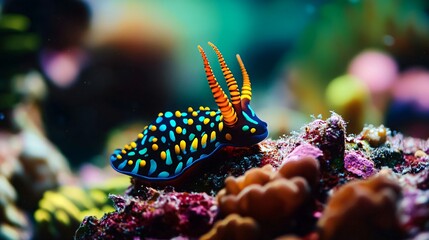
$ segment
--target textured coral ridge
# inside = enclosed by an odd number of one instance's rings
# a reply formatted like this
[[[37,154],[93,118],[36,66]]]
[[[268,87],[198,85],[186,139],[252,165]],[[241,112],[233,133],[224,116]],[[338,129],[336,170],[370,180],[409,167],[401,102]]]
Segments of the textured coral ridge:
[[[186,239],[380,239],[429,239],[429,170],[428,165],[429,141],[405,137],[384,127],[366,126],[359,135],[346,135],[346,122],[338,115],[334,113],[326,120],[316,119],[298,131],[278,140],[266,140],[259,144],[259,148],[226,149],[214,159],[216,170],[206,169],[198,176],[190,177],[181,185],[160,190],[155,190],[134,179],[125,196],[111,196],[117,208],[115,212],[105,214],[100,220],[93,217],[86,217],[76,235],[76,239],[142,239],[146,238],[157,239],[175,238]]]

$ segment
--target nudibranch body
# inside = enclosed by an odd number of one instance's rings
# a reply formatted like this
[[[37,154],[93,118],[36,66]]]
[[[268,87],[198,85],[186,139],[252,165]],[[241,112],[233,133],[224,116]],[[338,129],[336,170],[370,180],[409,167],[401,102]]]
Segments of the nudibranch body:
[[[268,135],[267,124],[258,118],[250,106],[252,94],[249,76],[239,55],[236,56],[243,75],[243,85],[240,93],[236,80],[226,64],[222,55],[215,45],[209,43],[216,53],[231,96],[231,101],[218,83],[214,75],[204,50],[198,46],[203,61],[207,79],[216,103],[219,109],[213,111],[208,107],[200,107],[196,109],[190,107],[185,111],[170,111],[159,113],[155,121],[144,128],[135,141],[125,145],[123,149],[118,149],[112,154],[110,159],[112,167],[119,172],[148,181],[167,181],[175,179],[199,162],[208,158],[219,149],[225,146],[235,146],[240,147],[253,145],[265,139]]]

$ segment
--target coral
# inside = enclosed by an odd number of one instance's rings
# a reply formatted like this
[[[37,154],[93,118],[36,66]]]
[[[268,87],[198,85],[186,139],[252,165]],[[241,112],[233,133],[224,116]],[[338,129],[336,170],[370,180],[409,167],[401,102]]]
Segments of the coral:
[[[165,239],[179,236],[192,237],[197,237],[208,231],[212,225],[217,212],[213,197],[203,193],[169,192],[157,191],[153,189],[148,189],[147,197],[148,201],[141,201],[140,199],[128,196],[121,196],[111,195],[110,197],[115,205],[115,211],[105,215],[101,219],[91,216],[84,219],[76,233],[75,239],[131,239],[157,238]]]
[[[398,150],[390,147],[384,145],[374,149],[373,150],[371,154],[371,158],[375,165],[375,166],[379,168],[383,166],[386,166],[390,168],[395,169],[396,166],[400,165],[404,162],[404,158],[402,153]]]
[[[189,176],[180,185],[148,187],[147,183],[132,179],[131,185],[123,196],[111,195],[116,211],[106,213],[100,218],[103,209],[87,214],[98,215],[85,218],[76,234],[77,239],[147,238],[216,239],[297,239],[305,240],[342,239],[424,239],[428,224],[429,148],[428,140],[405,137],[401,134],[392,132],[388,128],[368,126],[358,135],[346,135],[344,122],[339,115],[334,114],[326,120],[315,119],[300,131],[276,140],[266,140],[250,148],[227,147],[217,152],[212,160],[199,167],[199,175]]]
[[[334,172],[339,171],[343,169],[343,161],[345,149],[345,144],[346,124],[344,120],[337,114],[332,112],[331,117],[326,120],[317,119],[312,122],[306,126],[300,136],[304,140],[309,143],[323,151],[323,160],[320,166],[322,170],[326,170],[330,172]]]
[[[230,214],[224,219],[217,222],[211,230],[200,238],[202,240],[220,240],[224,239],[237,240],[255,240],[260,239],[261,235],[259,227],[257,222],[253,219],[249,217],[242,217],[237,214]]]
[[[358,176],[363,178],[367,178],[373,175],[377,172],[377,170],[374,165],[374,162],[368,159],[359,152],[357,151],[346,151],[346,154],[344,160],[344,164],[345,170]]]
[[[398,202],[401,194],[401,190],[398,184],[387,176],[383,175],[378,175],[367,180],[351,182],[345,185],[336,192],[329,201],[322,216],[319,220],[318,225],[320,229],[320,240],[328,239],[332,240],[339,239],[401,239],[401,232],[399,226],[399,220],[396,215]]]
[[[312,221],[311,211],[314,207],[310,186],[315,187],[318,181],[319,169],[318,163],[316,159],[309,157],[302,158],[285,162],[276,172],[271,165],[267,165],[262,168],[251,169],[242,176],[237,178],[229,177],[225,180],[225,188],[220,191],[217,196],[217,201],[219,206],[219,210],[222,215],[236,214],[253,218],[260,225],[263,236],[276,236],[280,233],[288,232],[291,228],[304,230],[307,224]]]
[[[378,127],[374,127],[373,125],[369,125],[365,127],[364,128],[357,138],[359,138],[366,141],[370,144],[371,147],[377,147],[385,143],[387,138],[387,135],[391,133],[390,132],[387,128],[382,125]]]

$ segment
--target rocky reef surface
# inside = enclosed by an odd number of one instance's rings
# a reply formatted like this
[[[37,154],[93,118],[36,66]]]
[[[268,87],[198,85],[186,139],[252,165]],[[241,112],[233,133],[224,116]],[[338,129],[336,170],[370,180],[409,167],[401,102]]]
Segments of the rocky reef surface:
[[[245,148],[224,148],[208,163],[201,164],[198,172],[169,186],[162,186],[131,178],[131,184],[123,195],[110,195],[115,211],[107,212],[100,218],[89,216],[85,217],[75,235],[75,239],[300,239],[429,239],[429,141],[407,137],[383,127],[367,126],[358,135],[347,135],[345,121],[334,112],[327,120],[317,118],[300,130],[277,140],[266,140],[253,147]]]

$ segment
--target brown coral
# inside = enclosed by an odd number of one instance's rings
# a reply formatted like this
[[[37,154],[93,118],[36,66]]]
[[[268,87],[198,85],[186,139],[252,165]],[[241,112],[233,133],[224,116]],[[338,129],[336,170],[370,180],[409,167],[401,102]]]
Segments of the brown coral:
[[[240,240],[247,240],[260,239],[260,230],[258,225],[256,221],[249,217],[242,217],[237,214],[229,214],[225,219],[218,221],[212,229],[207,233],[200,238],[200,240],[219,240],[223,239]]]
[[[250,217],[260,224],[263,234],[269,232],[275,237],[279,233],[287,232],[289,228],[300,228],[305,229],[300,224],[311,222],[312,217],[311,214],[314,204],[312,200],[311,187],[317,186],[318,176],[318,163],[315,158],[305,157],[304,158],[287,161],[282,165],[278,171],[274,171],[273,166],[267,165],[262,168],[257,168],[250,170],[244,175],[237,178],[229,177],[225,182],[225,188],[218,193],[217,198],[220,212],[224,215],[233,214],[237,214]]]
[[[396,216],[397,203],[400,196],[400,187],[392,180],[384,174],[379,174],[367,180],[351,182],[345,185],[336,192],[329,201],[323,215],[319,220],[318,225],[320,229],[320,240],[328,239],[332,240],[341,239],[401,239],[398,220]]]

